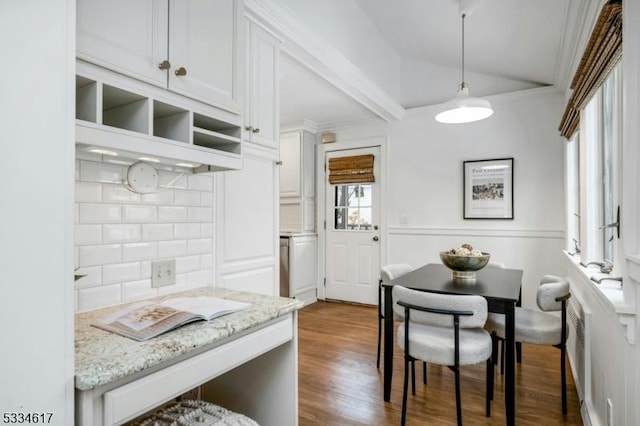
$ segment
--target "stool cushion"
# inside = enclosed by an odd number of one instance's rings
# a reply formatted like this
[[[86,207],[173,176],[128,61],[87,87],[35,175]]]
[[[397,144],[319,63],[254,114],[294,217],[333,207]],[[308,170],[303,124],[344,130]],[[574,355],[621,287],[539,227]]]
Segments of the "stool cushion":
[[[168,406],[133,424],[136,426],[260,426],[255,421],[241,414],[233,412],[227,409],[208,402],[195,400],[182,400]]]
[[[423,361],[450,366],[454,366],[454,329],[450,327],[440,327],[410,322],[410,356]],[[480,328],[467,329],[461,328],[459,337],[460,341],[459,365],[468,365],[480,363],[486,361],[491,355],[492,350],[491,337],[486,331]],[[399,346],[404,350],[404,342],[405,326],[403,322],[398,328],[397,338]]]

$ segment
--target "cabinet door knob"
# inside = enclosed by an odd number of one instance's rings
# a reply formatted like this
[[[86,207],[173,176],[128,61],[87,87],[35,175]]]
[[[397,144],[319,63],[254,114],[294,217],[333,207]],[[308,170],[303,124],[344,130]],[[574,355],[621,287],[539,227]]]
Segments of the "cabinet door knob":
[[[175,71],[175,75],[178,76],[183,76],[187,75],[187,71],[184,67],[180,67]]]
[[[255,128],[251,131],[254,133],[259,133],[260,131],[260,129],[259,128]]]
[[[275,164],[277,165],[281,165],[284,163],[280,160],[278,161],[276,161]]]
[[[245,130],[248,131],[253,131],[253,127],[251,126],[245,126]]]
[[[378,236],[374,236],[373,239],[373,241],[378,241],[379,239],[379,237]]]
[[[171,68],[171,65],[169,61],[165,59],[160,63],[158,65],[159,69],[163,70],[167,70]]]

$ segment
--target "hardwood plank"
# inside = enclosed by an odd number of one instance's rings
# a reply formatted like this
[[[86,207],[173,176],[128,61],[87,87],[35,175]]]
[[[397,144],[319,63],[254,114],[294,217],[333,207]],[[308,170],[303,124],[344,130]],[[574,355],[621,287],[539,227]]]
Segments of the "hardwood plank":
[[[387,404],[383,400],[383,373],[376,368],[377,307],[320,301],[303,308],[299,313],[299,425],[395,425],[400,424],[403,368],[402,351],[396,346],[394,353],[394,372],[391,399]],[[516,366],[516,420],[518,425],[581,425],[580,407],[573,380],[569,372],[567,381],[568,415],[562,416],[561,403],[559,350],[551,347],[531,345],[523,345],[523,363]],[[453,374],[447,367],[428,365],[428,386],[421,384],[422,367],[417,365],[416,396],[409,395],[407,407],[407,425],[434,424],[443,425],[456,423]],[[490,418],[485,417],[485,364],[461,367],[463,419],[465,425],[504,425],[504,379],[496,370],[495,394]]]

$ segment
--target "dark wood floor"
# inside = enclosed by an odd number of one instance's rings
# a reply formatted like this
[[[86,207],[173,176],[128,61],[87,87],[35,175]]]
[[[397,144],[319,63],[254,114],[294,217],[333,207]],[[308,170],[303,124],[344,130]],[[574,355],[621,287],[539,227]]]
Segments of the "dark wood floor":
[[[398,425],[400,421],[402,394],[402,353],[397,346],[394,352],[394,371],[391,401],[384,403],[382,369],[376,369],[377,309],[372,307],[330,302],[318,302],[302,309],[299,313],[299,413],[300,425]],[[516,409],[518,425],[581,425],[580,408],[573,380],[568,373],[568,414],[564,417],[561,410],[559,349],[524,344],[523,349],[523,363],[516,367],[517,382]],[[419,378],[415,396],[409,395],[407,425],[435,424],[440,425],[455,424],[455,404],[452,372],[445,367],[430,365],[428,369],[429,381],[427,386],[422,385]],[[504,425],[504,379],[496,371],[496,392],[490,419],[484,416],[485,369],[483,365],[467,366],[461,368],[463,419],[465,425]],[[417,365],[417,376],[421,377],[422,367]]]

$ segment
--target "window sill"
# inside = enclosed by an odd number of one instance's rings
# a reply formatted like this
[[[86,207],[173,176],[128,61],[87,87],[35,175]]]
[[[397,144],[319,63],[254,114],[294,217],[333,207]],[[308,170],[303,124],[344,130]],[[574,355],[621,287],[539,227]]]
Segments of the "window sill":
[[[572,270],[569,276],[576,277],[578,282],[572,282],[572,285],[577,285],[596,299],[604,310],[612,316],[622,327],[627,340],[633,344],[635,335],[635,320],[636,314],[635,299],[628,297],[628,292],[623,291],[623,285],[632,286],[631,280],[625,280],[624,282],[603,280],[599,285],[591,280],[592,277],[596,279],[607,276],[594,267],[587,268],[581,265],[579,256],[571,256],[565,250],[564,252],[569,262],[569,266]],[[638,275],[640,275],[640,258],[637,258],[637,262]]]

